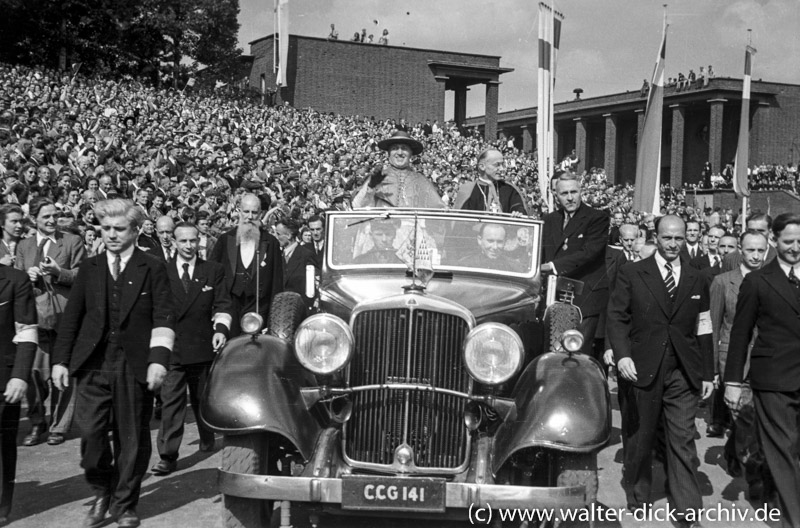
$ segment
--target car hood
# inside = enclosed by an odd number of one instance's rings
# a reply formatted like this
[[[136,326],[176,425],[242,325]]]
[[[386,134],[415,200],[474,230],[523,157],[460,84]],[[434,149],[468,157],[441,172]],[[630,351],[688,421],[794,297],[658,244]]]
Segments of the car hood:
[[[478,324],[489,321],[511,324],[534,320],[538,291],[538,282],[532,281],[528,285],[519,280],[505,280],[495,277],[488,278],[477,274],[459,273],[450,278],[434,277],[427,286],[426,293],[442,297],[459,304],[472,312]],[[403,288],[411,284],[411,279],[400,273],[395,276],[387,276],[386,271],[378,273],[364,273],[334,276],[323,282],[320,296],[323,310],[336,315],[349,322],[353,307],[364,301],[375,300],[403,293]]]

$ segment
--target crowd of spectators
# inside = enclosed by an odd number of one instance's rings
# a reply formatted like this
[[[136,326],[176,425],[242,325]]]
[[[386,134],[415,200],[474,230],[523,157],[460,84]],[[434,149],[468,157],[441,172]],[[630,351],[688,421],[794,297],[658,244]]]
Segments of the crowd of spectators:
[[[374,34],[368,34],[366,28],[363,28],[360,33],[356,31],[349,41],[354,42],[370,44],[374,44]],[[384,29],[376,44],[383,45],[389,45],[389,33],[388,29]],[[339,40],[339,34],[335,27],[335,24],[331,24],[331,30],[328,36],[328,40]]]
[[[195,220],[198,214],[208,218],[212,235],[236,224],[238,200],[242,193],[253,192],[260,195],[267,225],[288,217],[303,226],[310,217],[331,208],[344,209],[369,172],[385,158],[376,143],[396,129],[402,129],[423,143],[424,149],[414,168],[436,185],[444,203],[450,207],[461,183],[473,179],[477,155],[489,145],[477,130],[433,122],[411,124],[403,120],[378,120],[368,117],[327,114],[283,105],[269,107],[243,95],[187,92],[152,88],[128,77],[113,81],[0,64],[0,162],[2,203],[19,203],[25,209],[32,198],[45,195],[56,201],[62,229],[95,239],[92,204],[111,195],[127,196],[142,206],[154,223],[162,215]],[[540,219],[548,208],[540,196],[535,155],[515,149],[512,142],[498,140],[490,144],[503,152],[507,164],[506,179],[520,190],[530,205],[531,215]],[[639,226],[647,216],[632,211],[633,185],[610,185],[602,168],[592,168],[584,173],[584,202],[600,210],[623,211]],[[751,189],[796,189],[797,169],[791,165],[753,167]],[[662,210],[672,213],[685,210],[686,194],[691,188],[662,187]],[[730,188],[733,171],[730,165],[710,179],[713,188]]]

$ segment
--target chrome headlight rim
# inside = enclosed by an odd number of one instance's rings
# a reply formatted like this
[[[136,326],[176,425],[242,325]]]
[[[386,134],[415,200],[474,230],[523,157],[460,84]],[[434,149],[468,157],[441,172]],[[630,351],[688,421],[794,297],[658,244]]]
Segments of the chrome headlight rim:
[[[462,351],[465,365],[470,376],[478,382],[485,385],[494,386],[505,383],[514,377],[521,369],[524,358],[524,347],[521,339],[515,331],[505,324],[493,322],[480,324],[471,330],[465,339]],[[508,336],[516,348],[517,352],[512,368],[506,370],[506,372],[503,376],[492,378],[488,378],[477,372],[470,360],[469,348],[484,332],[497,332],[499,331]]]
[[[305,319],[298,327],[295,333],[294,345],[295,355],[303,367],[315,374],[320,375],[330,375],[342,370],[348,365],[352,357],[354,349],[354,336],[350,327],[345,321],[335,315],[324,313],[319,313],[311,316]],[[316,363],[309,360],[308,350],[305,350],[301,342],[305,337],[306,333],[310,331],[319,331],[320,328],[331,328],[339,330],[346,341],[346,352],[343,358],[332,368],[319,368]]]
[[[559,341],[563,350],[569,353],[576,353],[580,351],[584,343],[584,336],[578,329],[571,329],[563,332],[560,337]]]
[[[258,312],[247,312],[240,318],[240,327],[243,334],[252,335],[258,334],[264,327],[264,319]]]

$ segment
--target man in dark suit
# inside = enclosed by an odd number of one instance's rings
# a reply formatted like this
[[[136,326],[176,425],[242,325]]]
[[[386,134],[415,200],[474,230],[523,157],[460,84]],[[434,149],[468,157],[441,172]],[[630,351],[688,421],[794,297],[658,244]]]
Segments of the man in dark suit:
[[[227,288],[231,295],[234,313],[231,336],[236,338],[240,333],[239,318],[250,311],[258,310],[266,322],[268,318],[271,301],[275,294],[283,291],[283,262],[279,244],[276,238],[261,228],[261,203],[257,196],[250,194],[244,194],[240,202],[238,227],[230,230],[219,238],[213,249],[209,260],[220,263],[224,266]]]
[[[709,228],[707,235],[707,252],[690,260],[690,265],[701,271],[711,269],[712,278],[721,272],[722,259],[718,253],[718,244],[720,240],[725,234],[725,230],[719,226],[714,226]]]
[[[783,213],[776,218],[772,228],[776,240],[777,258],[759,270],[747,274],[741,285],[732,326],[724,379],[726,404],[733,410],[739,410],[746,360],[750,358],[749,374],[755,407],[758,432],[767,465],[772,475],[779,499],[782,527],[800,527],[800,465],[798,461],[798,448],[800,441],[800,327],[797,323],[800,310],[800,213]],[[758,332],[750,354],[747,349],[756,327]]]
[[[298,243],[299,228],[296,223],[290,220],[280,220],[275,227],[276,237],[281,247],[284,260],[284,291],[291,291],[300,294],[310,310],[314,301],[314,296],[307,296],[308,290],[313,290],[313,285],[308,284],[309,276],[307,266],[316,269],[314,252]]]
[[[0,401],[0,525],[7,523],[12,504],[17,460],[17,436],[20,414],[20,402],[26,391],[36,352],[38,336],[36,323],[37,318],[32,286],[26,274],[9,266],[0,265],[0,359],[0,386],[4,389],[3,397]]]
[[[607,242],[609,219],[606,213],[594,209],[582,203],[580,178],[571,172],[564,172],[558,178],[555,185],[555,194],[561,210],[548,214],[544,219],[543,238],[543,264],[540,270],[584,282],[582,294],[575,296],[574,304],[581,309],[583,319],[580,328],[584,336],[583,352],[593,356],[594,339],[601,311],[605,310],[608,298],[608,283],[604,258]]]
[[[173,235],[175,224],[171,217],[164,215],[159,218],[156,222],[156,233],[159,243],[159,247],[149,253],[167,264],[174,258],[176,253],[174,244]]]
[[[458,194],[455,199],[454,208],[471,210],[509,213],[528,216],[527,206],[521,193],[515,186],[505,181],[505,163],[503,154],[495,148],[488,148],[479,154],[476,164],[476,179],[471,182],[467,182],[460,186]]]
[[[75,374],[78,394],[75,418],[81,430],[81,465],[96,497],[83,526],[96,527],[104,524],[107,511],[124,528],[139,526],[140,522],[135,510],[152,449],[149,426],[153,405],[153,391],[160,387],[166,375],[174,339],[174,310],[166,265],[137,249],[134,244],[144,215],[130,200],[113,199],[97,203],[95,207],[106,252],[88,259],[81,265],[59,328],[53,355],[52,377],[57,388],[68,387],[70,374]],[[113,434],[113,447],[108,434]]]
[[[232,321],[230,296],[225,287],[224,269],[220,263],[204,261],[197,256],[199,245],[199,231],[195,225],[188,223],[179,223],[174,230],[174,237],[177,250],[177,257],[167,265],[175,308],[176,339],[170,362],[169,370],[161,389],[162,407],[162,417],[157,442],[160,461],[152,468],[153,474],[161,476],[170,474],[176,469],[180,445],[183,437],[187,403],[186,393],[187,387],[200,438],[200,452],[211,452],[214,447],[214,433],[204,426],[199,417],[199,403],[215,353],[225,345]]]
[[[704,252],[700,240],[701,231],[699,222],[692,220],[686,222],[686,238],[685,243],[681,251],[682,258],[689,262],[696,257],[704,255]]]
[[[85,256],[85,247],[80,236],[57,231],[57,210],[51,199],[39,197],[31,200],[29,212],[36,224],[36,234],[21,241],[16,248],[15,268],[27,272],[34,288],[35,295],[44,292],[48,284],[63,302],[67,299],[79,267]],[[44,440],[47,428],[45,402],[48,396],[52,348],[57,334],[53,329],[39,328],[39,345],[32,375],[32,383],[28,386],[29,417],[31,424],[31,433],[22,441],[25,446],[37,445]],[[49,430],[48,444],[55,445],[63,443],[71,425],[74,413],[75,400],[72,389],[68,388],[64,393],[54,390],[51,396],[51,424]]]
[[[310,249],[313,251],[315,259],[315,264],[318,270],[321,270],[324,259],[324,221],[322,217],[318,215],[314,215],[309,218],[308,223],[309,230],[312,238],[312,243]]]
[[[651,503],[652,455],[659,423],[663,424],[666,446],[666,466],[672,497],[678,513],[693,514],[703,505],[695,468],[699,463],[694,442],[696,409],[700,397],[707,398],[713,389],[713,357],[708,285],[696,270],[682,263],[679,255],[685,239],[685,224],[678,216],[664,216],[656,223],[657,251],[652,257],[621,267],[608,307],[607,333],[616,359],[621,391],[626,394],[621,403],[625,492],[629,508],[637,508]]]

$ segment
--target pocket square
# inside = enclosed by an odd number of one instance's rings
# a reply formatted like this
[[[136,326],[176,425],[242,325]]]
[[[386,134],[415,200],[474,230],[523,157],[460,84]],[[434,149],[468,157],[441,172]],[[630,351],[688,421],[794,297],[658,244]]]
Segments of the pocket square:
[[[145,296],[148,295],[148,292],[143,292],[139,295],[141,296]]]
[[[213,287],[207,285],[202,288],[201,292],[205,292],[213,290]]]
[[[700,295],[694,295],[690,298],[693,300],[698,300],[700,299]]]
[[[2,306],[9,303],[10,301],[10,300],[8,301],[0,302],[0,306]]]
[[[583,238],[584,235],[583,234],[579,234],[577,238],[579,238],[577,239]]]

